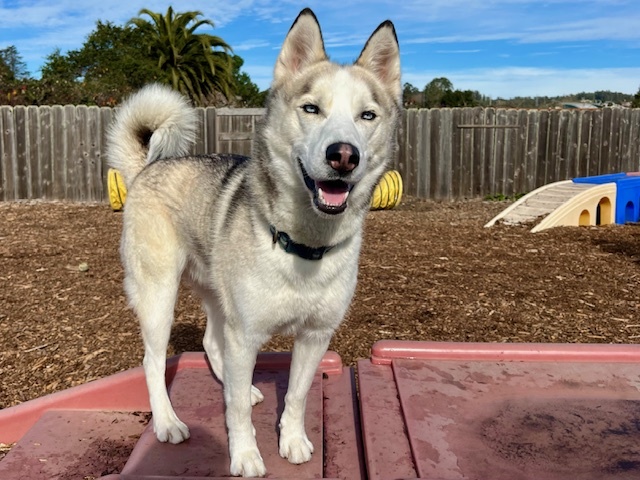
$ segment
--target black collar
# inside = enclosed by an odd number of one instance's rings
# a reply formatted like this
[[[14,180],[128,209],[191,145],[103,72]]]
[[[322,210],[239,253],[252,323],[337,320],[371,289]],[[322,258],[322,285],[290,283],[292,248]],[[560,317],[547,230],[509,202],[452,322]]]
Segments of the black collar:
[[[270,231],[272,235],[273,244],[278,243],[285,252],[297,255],[301,258],[308,260],[321,260],[324,254],[331,250],[333,246],[313,248],[293,241],[287,233],[278,231],[273,225],[270,225]]]

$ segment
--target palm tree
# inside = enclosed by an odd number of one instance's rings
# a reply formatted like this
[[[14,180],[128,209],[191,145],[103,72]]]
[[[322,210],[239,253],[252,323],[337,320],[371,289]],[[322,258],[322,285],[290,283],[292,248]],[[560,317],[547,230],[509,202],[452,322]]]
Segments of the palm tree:
[[[170,6],[164,15],[145,9],[140,10],[138,17],[131,19],[129,23],[147,33],[149,55],[157,59],[159,69],[167,75],[163,80],[176,90],[190,97],[195,105],[202,105],[205,100],[218,92],[228,99],[231,97],[234,87],[232,58],[230,54],[232,49],[222,38],[209,34],[193,33],[203,25],[215,26],[211,20],[197,19],[203,14],[198,11],[189,11],[176,14]],[[150,17],[150,21],[140,17],[143,15]]]

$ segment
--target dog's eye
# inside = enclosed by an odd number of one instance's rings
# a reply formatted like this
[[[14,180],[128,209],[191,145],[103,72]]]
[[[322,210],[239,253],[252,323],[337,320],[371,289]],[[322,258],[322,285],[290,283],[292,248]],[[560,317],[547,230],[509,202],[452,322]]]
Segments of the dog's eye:
[[[319,114],[320,110],[318,106],[317,105],[309,104],[305,104],[302,108],[306,113],[313,114]]]
[[[361,118],[364,120],[370,121],[374,120],[377,116],[374,112],[370,111],[366,111],[361,114]]]

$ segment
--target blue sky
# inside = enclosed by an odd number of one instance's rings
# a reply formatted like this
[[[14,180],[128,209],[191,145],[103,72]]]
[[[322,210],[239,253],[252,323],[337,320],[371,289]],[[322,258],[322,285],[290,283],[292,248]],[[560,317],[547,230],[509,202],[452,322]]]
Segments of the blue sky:
[[[553,96],[584,91],[609,90],[635,94],[640,86],[640,9],[636,0],[327,0],[306,2],[265,0],[202,0],[171,2],[148,0],[81,2],[74,0],[0,0],[0,48],[15,45],[32,74],[36,76],[47,55],[59,47],[62,52],[80,48],[98,19],[122,25],[144,8],[163,13],[170,4],[176,11],[199,10],[217,26],[212,33],[223,37],[245,61],[244,69],[261,88],[269,87],[274,63],[283,39],[296,15],[305,6],[311,7],[320,20],[328,53],[332,59],[344,63],[354,61],[371,32],[386,18],[394,21],[400,42],[403,82],[409,82],[421,89],[435,77],[448,77],[456,88],[476,90],[491,97]]]

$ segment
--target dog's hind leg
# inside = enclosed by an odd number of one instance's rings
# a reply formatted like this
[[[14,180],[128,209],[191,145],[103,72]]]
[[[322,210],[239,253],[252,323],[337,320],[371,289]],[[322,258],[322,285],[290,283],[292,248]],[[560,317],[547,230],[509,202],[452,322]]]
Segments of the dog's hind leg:
[[[136,305],[136,309],[140,322],[145,351],[143,362],[151,406],[154,430],[159,441],[164,442],[179,443],[190,437],[188,427],[178,418],[170,402],[165,382],[166,360],[166,353],[169,340],[178,285],[157,285],[154,281],[154,285],[145,285],[142,294],[146,299]]]
[[[279,455],[295,465],[309,461],[314,449],[306,434],[304,422],[307,395],[311,386],[319,364],[328,347],[332,333],[318,332],[303,332],[297,336],[294,343],[288,388],[285,398],[285,407],[280,420],[280,428]]]
[[[170,336],[181,273],[184,267],[184,259],[179,250],[170,248],[172,231],[158,222],[155,229],[137,230],[133,227],[126,230],[123,239],[122,250],[126,270],[125,287],[130,303],[137,315],[140,324],[144,347],[144,358],[143,363],[150,401],[154,431],[158,440],[162,442],[179,443],[189,438],[189,429],[177,416],[171,404],[167,390],[165,378],[166,364],[166,354]],[[162,238],[165,244],[162,249],[152,242],[151,231],[158,238]],[[145,248],[137,247],[144,244]]]
[[[224,315],[221,309],[219,302],[213,293],[198,291],[203,301],[203,305],[207,318],[206,328],[203,340],[203,346],[214,374],[224,385]],[[264,400],[264,396],[258,388],[253,385],[251,387],[251,406],[256,405]]]

